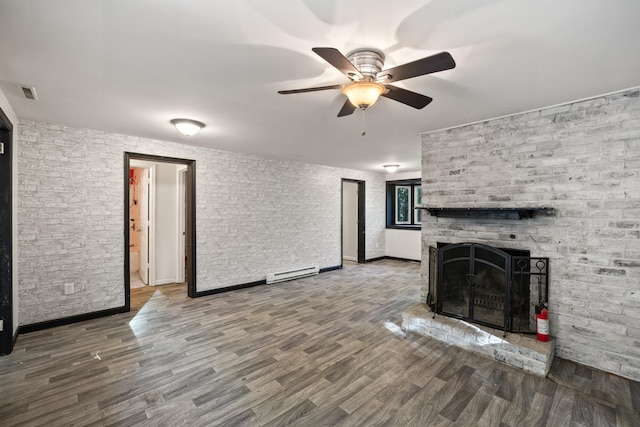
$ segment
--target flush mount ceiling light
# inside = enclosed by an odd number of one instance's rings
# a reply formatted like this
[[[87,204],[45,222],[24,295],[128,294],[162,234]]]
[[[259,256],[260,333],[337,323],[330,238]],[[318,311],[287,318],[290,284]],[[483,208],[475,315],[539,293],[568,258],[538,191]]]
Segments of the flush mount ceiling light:
[[[174,125],[179,132],[186,136],[191,136],[197,134],[201,129],[205,127],[204,123],[197,121],[189,119],[185,119],[179,118],[181,119],[174,119],[169,122]]]
[[[355,82],[345,85],[342,89],[342,93],[347,96],[352,105],[363,110],[374,104],[378,100],[379,96],[385,93],[386,89],[384,85],[373,81],[362,81],[360,82]]]
[[[383,166],[386,170],[389,173],[393,173],[397,171],[400,166],[401,165],[395,164],[390,164],[386,165],[383,165]]]

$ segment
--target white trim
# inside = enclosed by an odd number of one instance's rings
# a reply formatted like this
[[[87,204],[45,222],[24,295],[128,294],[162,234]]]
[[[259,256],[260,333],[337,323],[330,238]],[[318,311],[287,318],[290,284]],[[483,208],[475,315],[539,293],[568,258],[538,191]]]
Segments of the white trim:
[[[185,210],[186,204],[185,200],[186,192],[186,178],[187,166],[181,167],[179,166],[176,170],[177,193],[176,194],[177,223],[176,234],[176,283],[181,283],[186,281],[185,261],[184,262],[185,250],[186,225]]]
[[[606,93],[561,103],[548,106],[545,106],[524,111],[490,118],[483,119],[463,124],[446,127],[418,133],[419,136],[426,135],[433,133],[455,129],[490,121],[502,119],[544,110],[581,102],[625,92],[640,89],[640,86],[636,86],[630,88],[618,90]]]

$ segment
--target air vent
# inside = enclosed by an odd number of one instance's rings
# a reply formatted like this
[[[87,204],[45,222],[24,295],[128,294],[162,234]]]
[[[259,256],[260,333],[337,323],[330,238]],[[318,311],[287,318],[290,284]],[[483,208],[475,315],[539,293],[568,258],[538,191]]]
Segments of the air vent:
[[[35,88],[34,87],[24,86],[20,86],[20,89],[25,98],[33,100],[37,100],[38,99]]]

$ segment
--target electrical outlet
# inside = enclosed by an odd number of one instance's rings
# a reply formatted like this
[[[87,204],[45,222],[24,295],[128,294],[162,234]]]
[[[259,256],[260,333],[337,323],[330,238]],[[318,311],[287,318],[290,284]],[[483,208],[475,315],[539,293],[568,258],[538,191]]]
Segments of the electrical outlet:
[[[74,284],[72,283],[68,283],[64,285],[64,294],[67,295],[74,294]]]

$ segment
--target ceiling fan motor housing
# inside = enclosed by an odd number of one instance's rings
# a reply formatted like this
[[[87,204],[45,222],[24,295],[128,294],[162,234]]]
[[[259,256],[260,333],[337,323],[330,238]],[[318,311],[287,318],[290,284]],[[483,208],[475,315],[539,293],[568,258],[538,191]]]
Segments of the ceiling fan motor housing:
[[[382,69],[384,65],[384,60],[385,58],[383,53],[374,49],[368,48],[358,49],[353,51],[347,55],[348,60],[360,71],[366,81],[375,81],[377,75]],[[357,77],[355,75],[350,77],[357,81]]]

